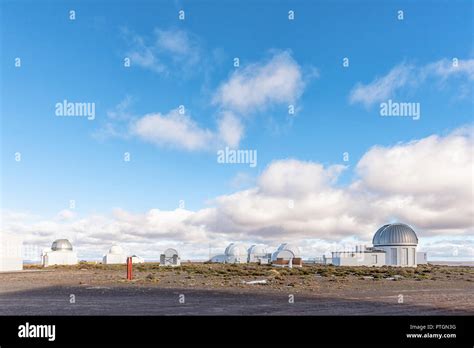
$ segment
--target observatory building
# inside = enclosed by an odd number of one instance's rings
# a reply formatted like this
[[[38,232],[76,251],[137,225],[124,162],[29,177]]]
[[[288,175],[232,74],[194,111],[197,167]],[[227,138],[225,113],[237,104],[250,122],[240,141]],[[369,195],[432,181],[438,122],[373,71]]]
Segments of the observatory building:
[[[416,267],[418,263],[422,264],[427,263],[427,254],[422,252],[417,252],[418,238],[414,230],[408,225],[401,223],[394,223],[392,224],[387,224],[378,229],[374,235],[373,240],[373,247],[366,248],[362,246],[357,247],[355,251],[351,251],[333,252],[331,258],[327,258],[333,265],[350,266],[385,266]]]
[[[180,258],[177,250],[172,248],[169,248],[164,251],[164,253],[160,255],[160,266],[173,266],[171,267],[179,266],[181,265]]]
[[[108,253],[103,257],[103,263],[106,264],[125,264],[127,260],[127,255],[126,255],[121,247],[117,245],[113,245],[110,249]]]
[[[247,249],[243,244],[235,243],[231,243],[225,250],[225,254],[226,258],[225,262],[228,263],[247,263],[248,256]]]
[[[271,255],[272,265],[280,267],[302,267],[302,263],[301,252],[299,247],[295,245],[287,243],[284,243],[279,246],[277,250]]]
[[[267,251],[265,247],[261,245],[252,245],[248,250],[248,257],[247,261],[250,263],[267,264],[268,264],[271,258],[271,254],[267,253]]]
[[[22,242],[20,238],[14,235],[0,232],[0,272],[13,271],[18,271],[23,269],[22,244]]]
[[[46,267],[54,265],[74,265],[78,263],[77,254],[73,251],[73,247],[69,240],[65,239],[59,239],[53,242],[51,249],[47,249],[43,251],[42,256],[42,264]]]

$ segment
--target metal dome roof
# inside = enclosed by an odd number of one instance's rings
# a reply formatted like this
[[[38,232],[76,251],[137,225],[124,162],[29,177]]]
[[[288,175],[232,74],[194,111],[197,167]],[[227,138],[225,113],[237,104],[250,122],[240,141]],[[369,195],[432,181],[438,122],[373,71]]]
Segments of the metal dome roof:
[[[376,246],[401,245],[418,245],[418,239],[416,234],[414,230],[409,226],[405,224],[401,223],[395,223],[382,226],[375,234],[373,238],[373,245]]]
[[[64,251],[68,250],[71,251],[73,250],[72,244],[66,239],[58,239],[53,242],[52,245],[51,249],[54,251]]]

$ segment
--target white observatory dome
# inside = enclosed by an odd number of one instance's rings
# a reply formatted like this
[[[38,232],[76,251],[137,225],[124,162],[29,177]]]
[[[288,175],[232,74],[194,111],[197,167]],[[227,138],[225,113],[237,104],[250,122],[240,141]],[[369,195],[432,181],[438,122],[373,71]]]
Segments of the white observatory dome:
[[[285,244],[281,244],[278,248],[277,251],[287,251],[291,252],[294,256],[292,257],[299,258],[301,257],[301,252],[299,247],[295,245],[288,243],[283,243]]]
[[[278,259],[290,260],[291,259],[295,258],[295,254],[292,251],[288,250],[276,250],[272,255],[272,260],[274,261]]]
[[[248,249],[248,253],[250,254],[259,255],[265,255],[267,252],[265,247],[261,245],[253,245]]]
[[[232,243],[226,248],[225,253],[228,256],[237,256],[235,257],[242,256],[246,256],[247,254],[247,248],[244,246],[245,245]]]

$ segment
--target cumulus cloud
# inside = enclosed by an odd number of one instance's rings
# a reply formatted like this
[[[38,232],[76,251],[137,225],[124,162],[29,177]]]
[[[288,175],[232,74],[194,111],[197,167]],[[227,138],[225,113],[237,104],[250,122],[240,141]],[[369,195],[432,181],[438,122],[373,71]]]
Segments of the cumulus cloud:
[[[93,216],[60,220],[21,219],[21,214],[6,213],[2,229],[24,235],[29,243],[45,243],[66,234],[79,242],[85,250],[96,250],[98,244],[124,243],[130,248],[148,255],[158,255],[149,246],[158,248],[168,243],[179,245],[194,257],[206,257],[209,243],[215,248],[224,248],[226,243],[233,241],[255,242],[273,245],[289,240],[305,245],[304,257],[317,257],[323,248],[354,243],[370,243],[375,230],[385,222],[402,221],[413,226],[421,239],[428,242],[422,245],[425,251],[433,250],[439,255],[439,245],[427,243],[434,238],[456,238],[458,245],[472,245],[474,206],[473,181],[474,146],[471,127],[466,127],[442,136],[434,135],[421,139],[389,146],[374,146],[363,155],[355,167],[356,179],[345,185],[338,184],[338,176],[347,168],[340,165],[324,165],[314,162],[285,159],[271,162],[257,179],[254,187],[217,197],[211,201],[209,207],[194,211],[179,209],[168,211],[152,209],[142,214],[129,213],[123,210],[114,210],[111,216]],[[465,252],[472,249],[459,247],[459,257],[466,257]]]
[[[191,119],[187,114],[180,114],[179,109],[175,109],[164,115],[159,113],[148,114],[137,120],[133,125],[131,129],[132,134],[136,135],[145,140],[158,145],[166,145],[173,146],[189,150],[198,150],[206,148],[214,137],[210,130],[199,127],[196,122]]]
[[[303,92],[304,85],[301,68],[287,51],[276,54],[268,61],[252,64],[241,71],[235,72],[229,79],[220,86],[214,97],[214,103],[221,107],[217,114],[217,124],[215,130],[203,128],[188,115],[180,115],[177,109],[166,114],[158,113],[151,113],[134,120],[130,128],[130,133],[156,145],[170,146],[191,151],[198,150],[208,150],[226,146],[237,149],[244,135],[245,129],[242,116],[249,112],[266,108],[275,103],[294,102]],[[189,49],[188,37],[181,32],[171,34],[168,32],[156,31],[160,45],[171,51],[183,54]],[[130,103],[126,98],[110,115],[117,118],[124,114],[128,115],[127,108]],[[109,125],[103,129],[103,133],[115,135],[119,133],[113,126]],[[176,35],[176,41],[170,39],[170,35]]]
[[[200,127],[189,115],[180,113],[179,109],[175,109],[164,115],[159,113],[148,114],[136,120],[130,127],[130,132],[144,140],[157,145],[162,145],[174,147],[190,151],[201,150],[211,150],[223,145],[233,147],[237,147],[243,134],[243,127],[239,118],[230,112],[223,112],[218,121],[218,125],[216,131]]]
[[[318,163],[298,161],[293,159],[282,161],[275,161],[263,172],[259,179],[259,186],[262,192],[273,195],[284,195],[289,196],[305,194],[307,192],[316,192],[320,189],[327,187],[330,183],[334,182],[345,167],[341,165],[334,165],[327,168]]]
[[[360,103],[367,107],[379,102],[385,101],[390,98],[396,96],[397,92],[408,86],[414,88],[420,86],[425,82],[433,78],[442,84],[451,78],[462,78],[470,81],[474,80],[474,59],[468,59],[466,60],[460,59],[455,62],[453,60],[443,59],[437,61],[420,66],[404,63],[399,64],[390,70],[386,75],[376,77],[372,82],[365,84],[359,82],[351,91],[349,95],[349,100],[351,104]]]
[[[472,194],[466,189],[472,184],[473,146],[473,128],[469,127],[446,136],[431,135],[420,140],[416,140],[406,143],[401,143],[389,148],[385,147],[375,146],[368,151],[360,160],[357,165],[357,171],[363,179],[364,185],[370,189],[386,194],[423,195],[448,195],[458,197]]]
[[[221,106],[226,109],[237,111],[241,113],[246,113],[267,108],[270,105],[274,103],[291,103],[296,101],[302,93],[304,88],[302,69],[292,57],[289,52],[285,51],[274,55],[270,60],[265,62],[252,64],[244,68],[236,70],[231,76],[228,81],[224,82],[218,89],[213,99],[214,103]]]
[[[411,221],[418,226],[432,232],[436,230],[447,230],[450,234],[462,233],[468,226],[472,226],[474,213],[473,196],[474,156],[473,127],[465,127],[445,136],[432,135],[423,139],[395,145],[389,148],[375,146],[364,155],[359,162],[356,169],[362,180],[354,185],[360,189],[378,195],[374,200],[379,202],[379,209],[386,213],[396,214],[399,218]]]

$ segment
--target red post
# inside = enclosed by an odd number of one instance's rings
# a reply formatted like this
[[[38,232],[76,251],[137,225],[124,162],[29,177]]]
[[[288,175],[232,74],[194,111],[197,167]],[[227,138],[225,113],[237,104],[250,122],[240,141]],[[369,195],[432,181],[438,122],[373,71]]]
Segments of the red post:
[[[127,280],[132,280],[132,257],[127,257]]]

